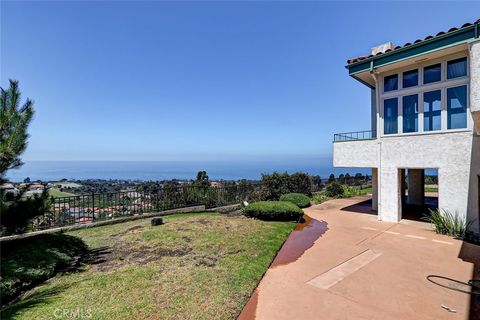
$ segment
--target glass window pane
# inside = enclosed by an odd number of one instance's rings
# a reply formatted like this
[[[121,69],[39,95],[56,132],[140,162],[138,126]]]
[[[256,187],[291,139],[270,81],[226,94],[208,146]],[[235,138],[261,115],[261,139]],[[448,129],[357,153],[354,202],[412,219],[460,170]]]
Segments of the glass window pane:
[[[403,96],[403,133],[414,132],[418,132],[418,95],[411,95],[409,96]]]
[[[467,75],[467,59],[465,58],[461,58],[454,60],[448,61],[447,66],[447,79],[450,79],[465,76]]]
[[[460,87],[447,88],[447,119],[448,129],[466,128],[467,124],[467,86],[458,86]]]
[[[384,77],[384,92],[386,92],[399,89],[398,88],[398,75],[395,74],[390,76]]]
[[[418,70],[416,69],[414,70],[408,71],[403,73],[403,88],[406,88],[416,86],[418,85]]]
[[[398,114],[398,102],[397,98],[392,98],[394,99],[388,99],[384,100],[384,133],[387,134],[393,134],[398,132],[398,120],[397,122]]]
[[[441,64],[434,64],[436,65],[429,66],[424,68],[424,84],[426,84],[434,82],[441,81]]]
[[[428,131],[441,130],[441,90],[435,90],[437,91],[425,92],[424,95],[423,103],[424,109],[424,131]]]

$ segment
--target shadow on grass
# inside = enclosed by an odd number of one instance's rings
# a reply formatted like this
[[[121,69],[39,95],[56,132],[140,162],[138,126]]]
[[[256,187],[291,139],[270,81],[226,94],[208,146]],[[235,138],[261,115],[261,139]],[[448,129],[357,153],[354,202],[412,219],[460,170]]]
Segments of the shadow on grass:
[[[41,288],[32,292],[28,294],[20,300],[6,307],[1,313],[1,319],[15,319],[17,314],[23,311],[23,310],[27,310],[41,304],[47,303],[69,288],[68,284],[49,288]]]
[[[99,247],[94,249],[88,250],[81,260],[82,263],[91,265],[100,264],[101,264],[108,261],[109,256],[112,252],[111,248],[106,246],[102,246],[104,247]]]
[[[89,254],[88,248],[84,242],[79,238],[63,234],[47,234],[18,240],[9,241],[1,243],[1,278],[0,282],[1,290],[1,305],[2,307],[15,299],[24,292],[31,289],[52,277],[59,272],[68,272],[77,271],[84,256]]]

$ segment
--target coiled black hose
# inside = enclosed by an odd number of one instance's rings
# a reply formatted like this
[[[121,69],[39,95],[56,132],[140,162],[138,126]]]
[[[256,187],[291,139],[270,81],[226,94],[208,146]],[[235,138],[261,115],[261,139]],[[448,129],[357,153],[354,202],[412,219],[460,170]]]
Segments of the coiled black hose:
[[[459,292],[472,295],[480,295],[480,280],[478,279],[472,279],[467,282],[464,282],[454,279],[443,276],[435,275],[429,275],[426,277],[428,281],[442,287]],[[462,285],[467,287],[471,287],[471,291],[463,290],[458,288],[453,285],[449,285],[443,284],[437,280],[440,279],[447,280],[456,284]]]

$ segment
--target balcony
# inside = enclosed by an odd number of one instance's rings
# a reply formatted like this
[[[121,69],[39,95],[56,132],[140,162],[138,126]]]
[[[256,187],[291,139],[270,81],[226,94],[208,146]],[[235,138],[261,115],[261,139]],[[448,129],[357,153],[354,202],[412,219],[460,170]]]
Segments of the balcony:
[[[334,167],[347,167],[370,168],[378,166],[379,147],[376,139],[377,137],[376,130],[370,130],[364,131],[342,133],[334,134],[333,153],[333,157]]]
[[[340,133],[334,134],[334,142],[352,141],[363,140],[371,140],[376,139],[377,135],[376,134],[376,130],[367,130],[365,131],[350,132],[344,133]]]

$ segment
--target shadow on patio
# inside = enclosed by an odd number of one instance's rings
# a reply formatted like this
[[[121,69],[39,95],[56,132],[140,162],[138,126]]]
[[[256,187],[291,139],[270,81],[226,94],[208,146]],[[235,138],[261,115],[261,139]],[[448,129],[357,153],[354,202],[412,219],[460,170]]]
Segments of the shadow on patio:
[[[480,282],[480,248],[479,246],[463,241],[459,254],[459,258],[466,262],[473,263],[473,269],[471,277],[472,280],[476,280],[476,288],[471,288],[478,294],[471,294],[468,320],[478,320],[480,317],[480,293],[480,287],[478,286]]]
[[[343,211],[347,211],[351,212],[369,214],[373,215],[377,215],[377,211],[373,210],[372,207],[372,200],[370,197],[370,199],[351,205],[345,207],[340,210]]]

